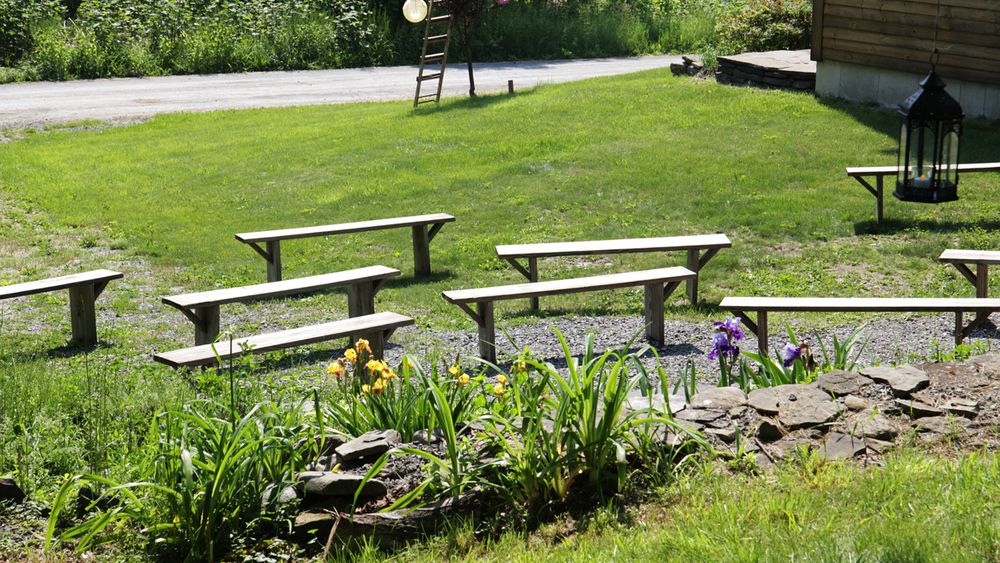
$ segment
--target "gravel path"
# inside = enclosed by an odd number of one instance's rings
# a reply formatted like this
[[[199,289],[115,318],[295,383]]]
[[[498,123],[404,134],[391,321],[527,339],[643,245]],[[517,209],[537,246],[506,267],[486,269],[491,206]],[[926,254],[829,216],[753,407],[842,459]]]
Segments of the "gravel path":
[[[204,75],[24,83],[0,85],[0,129],[85,120],[131,121],[163,113],[309,105],[356,102],[412,99],[415,87],[416,65],[370,68]],[[475,65],[477,92],[484,93],[506,91],[508,80],[513,80],[517,90],[545,83],[558,83],[667,67],[681,60],[681,56],[649,56],[595,59],[480,63]],[[444,96],[462,96],[468,92],[468,80],[464,65],[449,65],[445,75]]]
[[[595,349],[599,352],[623,347],[632,336],[643,331],[643,318],[636,317],[567,317],[548,319],[509,328],[508,333],[517,346],[513,345],[498,331],[500,359],[526,346],[530,347],[534,355],[560,365],[564,356],[552,327],[563,332],[575,356],[581,353],[586,333],[593,332],[595,336]],[[860,360],[861,365],[892,364],[927,361],[937,347],[944,354],[953,351],[953,319],[946,316],[893,315],[866,323],[865,334],[870,338]],[[717,364],[707,359],[711,329],[708,323],[667,320],[665,328],[667,345],[657,350],[668,377],[674,378],[690,359],[695,362],[701,379],[709,382],[719,374]],[[387,350],[387,355],[396,362],[404,352],[424,358],[443,353],[474,357],[478,354],[477,333],[472,327],[467,331],[436,331],[411,327],[397,332],[396,344]],[[819,340],[832,350],[833,334],[842,340],[850,333],[854,325],[814,331],[806,324],[792,322],[800,341],[810,343],[816,355],[820,357]],[[966,343],[980,341],[984,351],[1000,349],[1000,331],[988,324],[985,329],[977,330]],[[787,341],[783,325],[774,324],[771,336],[772,346],[781,346]],[[748,334],[743,349],[756,351],[756,339]],[[641,336],[632,347],[633,352],[647,343]],[[644,363],[650,367],[656,363],[650,353]],[[994,315],[993,320],[1000,323],[1000,315]]]

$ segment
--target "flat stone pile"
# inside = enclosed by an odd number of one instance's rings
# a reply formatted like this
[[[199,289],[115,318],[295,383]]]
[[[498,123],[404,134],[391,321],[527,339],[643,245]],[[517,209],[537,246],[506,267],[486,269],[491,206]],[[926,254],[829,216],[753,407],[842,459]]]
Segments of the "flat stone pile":
[[[718,82],[727,84],[748,85],[805,91],[815,91],[816,63],[810,60],[809,50],[800,50],[794,51],[780,50],[778,51],[748,53],[718,58],[719,69],[715,76]]]
[[[793,384],[754,390],[747,394],[735,387],[707,388],[694,395],[687,404],[673,396],[671,401],[676,420],[688,428],[701,431],[723,455],[753,454],[760,466],[766,467],[804,448],[814,449],[828,459],[858,459],[877,462],[887,451],[904,440],[920,444],[948,443],[970,449],[984,447],[995,450],[1000,442],[1000,356],[990,355],[959,363],[923,364],[918,366],[872,367],[855,372],[838,371],[822,374],[811,384]],[[637,409],[649,404],[649,398],[634,398],[631,405]],[[673,435],[668,439],[681,440],[684,435]]]

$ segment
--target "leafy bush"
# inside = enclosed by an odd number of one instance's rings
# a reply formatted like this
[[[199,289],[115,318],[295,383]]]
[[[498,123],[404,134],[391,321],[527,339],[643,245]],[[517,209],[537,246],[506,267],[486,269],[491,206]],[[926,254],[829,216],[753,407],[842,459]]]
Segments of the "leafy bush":
[[[717,28],[720,38],[720,48],[727,52],[762,51],[782,49],[796,49],[808,47],[811,27],[812,3],[808,0],[747,0],[745,7],[737,11],[723,14],[718,21]]]
[[[62,19],[63,11],[59,0],[0,0],[0,66],[14,66],[33,46],[33,30],[39,23],[54,19]]]

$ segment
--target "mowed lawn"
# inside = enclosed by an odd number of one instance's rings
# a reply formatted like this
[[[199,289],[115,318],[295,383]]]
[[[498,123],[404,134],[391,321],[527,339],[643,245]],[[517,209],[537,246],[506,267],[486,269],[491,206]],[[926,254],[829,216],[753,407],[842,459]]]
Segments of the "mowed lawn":
[[[233,233],[445,211],[458,217],[432,243],[433,278],[414,281],[408,229],[284,243],[285,277],[309,275],[374,264],[399,267],[405,274],[382,293],[379,308],[416,315],[435,326],[466,326],[471,323],[438,296],[442,289],[520,282],[522,277],[495,257],[495,244],[726,232],[735,246],[719,254],[703,273],[701,309],[686,307],[679,293],[672,301],[674,315],[701,319],[725,294],[842,295],[970,295],[971,287],[933,259],[948,245],[991,247],[1000,214],[1000,178],[993,174],[962,177],[959,202],[936,207],[887,200],[887,225],[874,226],[874,199],[843,172],[846,165],[894,165],[898,117],[890,111],[816,99],[810,95],[722,86],[653,72],[543,87],[513,96],[485,96],[473,101],[458,99],[414,112],[406,101],[162,116],[138,125],[97,130],[56,130],[0,145],[0,192],[39,207],[60,223],[101,228],[99,244],[122,245],[164,266],[181,268],[190,290],[264,281],[264,262],[249,247],[234,241]],[[684,263],[680,253],[542,262],[542,279]],[[549,312],[636,313],[641,305],[640,291],[552,298],[545,302]],[[968,120],[963,146],[963,162],[1000,160],[1000,130],[986,121]],[[506,323],[526,314],[519,302],[499,309]]]

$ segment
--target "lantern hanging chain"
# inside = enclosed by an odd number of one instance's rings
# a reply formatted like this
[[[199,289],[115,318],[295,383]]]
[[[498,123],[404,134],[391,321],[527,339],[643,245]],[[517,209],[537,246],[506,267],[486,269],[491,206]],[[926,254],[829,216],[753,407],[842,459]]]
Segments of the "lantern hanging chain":
[[[941,9],[941,0],[937,0],[937,5],[934,22],[933,46],[930,60],[932,68],[932,71],[936,70],[936,66],[940,56],[940,53],[937,46],[938,38],[940,13]]]

